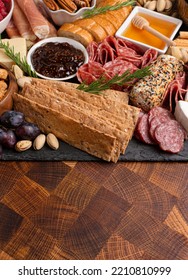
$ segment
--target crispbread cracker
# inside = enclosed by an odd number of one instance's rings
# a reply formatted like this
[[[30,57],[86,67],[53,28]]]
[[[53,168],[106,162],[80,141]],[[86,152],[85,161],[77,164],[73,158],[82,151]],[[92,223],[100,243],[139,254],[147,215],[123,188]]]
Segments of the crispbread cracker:
[[[106,111],[99,107],[94,106],[91,104],[75,97],[69,94],[62,92],[58,94],[60,92],[52,91],[48,91],[42,88],[38,88],[32,85],[25,85],[22,91],[22,95],[42,105],[43,105],[44,101],[46,106],[58,111],[69,115],[83,122],[87,120],[87,125],[90,118],[90,124],[94,125],[95,120],[99,126],[95,129],[100,129],[99,124],[104,129],[108,127],[108,133],[116,136],[120,143],[120,152],[124,153],[127,147],[129,141],[132,136],[132,130],[129,123],[127,120],[119,117],[117,117],[113,114]]]
[[[71,145],[99,158],[109,161],[117,162],[119,155],[116,150],[117,144],[117,139],[113,136],[95,129],[77,121],[69,116],[42,105],[28,99],[19,94],[15,93],[13,96],[15,110],[22,112],[24,112],[26,119],[38,125],[41,130],[45,133],[53,132],[58,138],[70,144]]]

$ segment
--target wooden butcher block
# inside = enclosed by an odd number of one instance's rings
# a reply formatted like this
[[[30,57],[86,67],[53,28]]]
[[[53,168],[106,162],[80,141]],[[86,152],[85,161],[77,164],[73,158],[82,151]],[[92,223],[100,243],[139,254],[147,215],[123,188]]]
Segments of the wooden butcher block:
[[[188,191],[187,187],[188,175],[185,163],[123,163],[115,164],[111,163],[87,162],[70,162],[0,162],[0,259],[32,260],[61,259],[74,259],[103,260],[114,259],[143,260],[147,259],[168,260],[183,260],[188,259],[188,214],[187,210],[188,200]]]

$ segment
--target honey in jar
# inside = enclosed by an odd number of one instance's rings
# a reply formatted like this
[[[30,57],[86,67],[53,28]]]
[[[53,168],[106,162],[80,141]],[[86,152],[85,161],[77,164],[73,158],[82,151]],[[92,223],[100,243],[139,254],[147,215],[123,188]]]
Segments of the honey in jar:
[[[157,37],[145,30],[141,30],[136,27],[131,23],[130,23],[128,27],[126,29],[122,34],[122,36],[126,37],[131,39],[156,48],[161,50],[165,48],[166,43]],[[176,27],[176,24],[173,23],[168,21],[157,18],[147,14],[141,13],[136,14],[146,19],[149,23],[151,27],[155,29],[164,35],[169,38],[172,34]]]

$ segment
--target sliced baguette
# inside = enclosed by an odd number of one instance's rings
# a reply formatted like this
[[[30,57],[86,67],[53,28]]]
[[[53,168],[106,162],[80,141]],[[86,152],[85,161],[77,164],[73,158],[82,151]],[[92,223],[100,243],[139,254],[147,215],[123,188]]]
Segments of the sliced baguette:
[[[97,15],[91,18],[95,21],[95,22],[101,26],[106,31],[107,35],[113,36],[115,35],[116,29],[113,24],[106,19],[105,19],[104,15],[100,14],[102,15]]]
[[[91,18],[87,18],[89,19],[84,19],[76,20],[74,23],[75,25],[80,27],[84,29],[90,33],[93,37],[96,42],[99,42],[105,39],[108,35],[103,27],[97,23]]]
[[[72,23],[65,23],[58,29],[57,34],[58,36],[67,37],[75,40],[79,42],[85,46],[86,48],[90,42],[94,41],[94,39],[90,32],[89,32],[81,27],[76,25]]]

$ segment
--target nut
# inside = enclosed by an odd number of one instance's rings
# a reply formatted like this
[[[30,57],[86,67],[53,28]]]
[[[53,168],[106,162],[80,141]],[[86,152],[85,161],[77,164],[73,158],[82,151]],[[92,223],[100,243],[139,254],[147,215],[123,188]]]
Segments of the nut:
[[[44,146],[46,140],[46,136],[43,134],[39,134],[41,135],[38,135],[35,139],[33,143],[33,147],[35,150],[39,150],[42,149],[43,145]]]
[[[171,46],[171,52],[172,56],[176,57],[177,59],[182,60],[182,54],[180,48],[175,46]]]
[[[23,88],[25,83],[31,83],[32,79],[31,77],[24,76],[22,77],[17,79],[17,84],[22,88]]]
[[[164,0],[158,0],[157,3],[156,8],[157,12],[163,12],[166,6],[166,1]]]
[[[16,79],[22,78],[23,76],[23,72],[21,68],[17,65],[13,65],[12,68],[14,74]]]
[[[54,134],[50,133],[49,133],[46,138],[47,142],[47,143],[52,149],[57,150],[59,147],[59,142],[57,138]]]
[[[149,2],[146,3],[148,3],[147,8],[148,9],[154,11],[156,9],[157,1],[153,1]]]
[[[172,7],[172,2],[170,0],[166,0],[166,3],[165,10],[170,10]]]
[[[15,146],[15,150],[19,152],[25,151],[31,148],[32,144],[32,141],[28,140],[21,140],[17,142]]]

